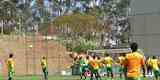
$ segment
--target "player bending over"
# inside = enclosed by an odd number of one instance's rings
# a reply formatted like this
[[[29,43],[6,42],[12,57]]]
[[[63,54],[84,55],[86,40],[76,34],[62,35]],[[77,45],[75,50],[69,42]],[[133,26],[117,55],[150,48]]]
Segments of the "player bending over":
[[[14,69],[15,65],[15,62],[13,58],[13,54],[11,54],[13,53],[9,54],[9,57],[7,61],[8,73],[8,80],[13,80],[13,79],[15,72],[15,67]]]
[[[44,55],[41,60],[41,65],[44,76],[44,79],[47,80],[48,80],[48,70],[47,63],[47,59]]]

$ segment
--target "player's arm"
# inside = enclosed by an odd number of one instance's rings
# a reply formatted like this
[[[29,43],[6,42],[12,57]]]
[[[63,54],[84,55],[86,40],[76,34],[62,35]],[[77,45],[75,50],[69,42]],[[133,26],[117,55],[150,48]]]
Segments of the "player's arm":
[[[15,61],[12,62],[13,66],[13,71],[15,74],[15,68],[16,64],[15,66]]]
[[[43,67],[44,63],[41,59],[41,67],[42,65]]]
[[[115,60],[115,64],[118,65],[120,65],[120,61],[119,58]]]
[[[127,68],[128,64],[128,57],[126,56],[123,62],[124,67]]]
[[[158,58],[158,67],[160,67],[160,60]]]
[[[143,57],[141,60],[141,62],[143,73],[144,78],[145,77],[146,69],[145,61]]]
[[[9,60],[7,60],[7,64],[8,68],[12,68],[12,62]]]
[[[112,64],[115,63],[115,62],[111,56],[110,59]]]
[[[104,65],[104,59],[101,59],[100,62],[100,67],[103,67]]]
[[[120,61],[119,56],[116,61],[116,63],[120,64]]]
[[[102,59],[102,66],[105,67],[106,63],[105,64],[105,59]]]
[[[102,59],[101,63],[102,61],[102,64],[105,64],[105,59]]]
[[[157,58],[157,64],[159,68],[159,62]]]

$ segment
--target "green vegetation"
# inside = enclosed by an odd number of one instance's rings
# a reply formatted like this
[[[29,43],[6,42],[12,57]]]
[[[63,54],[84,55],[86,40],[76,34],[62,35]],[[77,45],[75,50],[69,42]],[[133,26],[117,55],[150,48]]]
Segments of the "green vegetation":
[[[68,49],[72,51],[80,53],[80,52],[84,52],[88,50],[93,50],[97,48],[97,45],[95,41],[88,41],[84,39],[80,39],[80,40],[72,42],[69,42],[65,44],[67,48]]]
[[[44,27],[43,26],[43,31],[46,30],[46,34],[47,33],[49,29],[47,28],[52,27],[53,27],[57,29],[58,33],[59,33],[58,36],[60,39],[59,41],[65,45],[69,51],[80,52],[86,51],[89,50],[96,49],[98,45],[97,44],[98,36],[95,34],[100,34],[104,29],[104,25],[102,25],[102,24],[98,22],[98,20],[96,16],[83,13],[73,13],[75,14],[61,16],[56,18],[52,24],[50,25],[52,26]]]

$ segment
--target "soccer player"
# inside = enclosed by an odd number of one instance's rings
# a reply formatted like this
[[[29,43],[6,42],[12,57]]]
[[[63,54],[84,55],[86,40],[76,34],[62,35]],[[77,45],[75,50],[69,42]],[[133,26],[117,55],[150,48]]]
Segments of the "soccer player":
[[[125,55],[126,54],[121,53],[119,57],[118,58],[118,62],[120,66],[119,70],[120,76],[120,78],[122,78],[122,74],[124,74],[125,77],[125,72],[126,72],[124,67]]]
[[[94,55],[92,60],[89,61],[89,67],[91,71],[91,80],[93,80],[93,76],[95,75],[96,80],[100,79],[99,78],[98,69],[99,71],[99,66],[98,62],[96,58],[96,55]]]
[[[8,73],[8,80],[13,80],[13,77],[15,72],[15,68],[14,68],[15,66],[15,62],[13,58],[13,54],[11,53],[10,55],[9,53],[9,57],[7,61]]]
[[[127,54],[126,57],[125,62],[125,66],[127,70],[127,75],[126,80],[140,80],[141,74],[142,73],[140,72],[142,67],[143,71],[143,75],[145,78],[145,67],[144,56],[137,52],[138,46],[138,44],[136,43],[132,43],[130,46],[130,47],[132,51],[132,52]]]
[[[112,56],[111,58],[109,54],[105,54],[105,58],[104,58],[103,62],[106,68],[107,73],[107,77],[109,77],[110,74],[112,79],[113,79],[113,71],[112,66],[113,68],[112,64],[113,66],[113,61]]]
[[[87,76],[91,76],[91,71],[89,69],[89,63],[90,57],[91,56],[87,55],[84,61],[85,63],[83,66],[83,70],[82,68],[83,72],[83,76],[85,77],[86,80]]]
[[[84,75],[85,78],[86,80],[86,76],[84,74],[86,70],[88,67],[89,56],[85,56],[87,57],[85,58],[81,56],[79,59],[80,71],[81,76],[80,74],[81,79],[82,79]]]
[[[44,55],[41,60],[41,65],[44,76],[44,79],[47,80],[48,80],[48,70],[47,63],[47,59]]]
[[[152,74],[152,66],[151,61],[151,57],[148,57],[146,60],[147,73],[148,75],[151,74]]]
[[[153,56],[152,60],[151,58],[151,63],[154,75],[155,80],[160,80],[158,79],[160,75],[158,63],[158,58],[157,60],[156,56]]]
[[[101,75],[100,75],[103,64],[100,56],[97,56],[97,61],[99,66],[98,71],[98,75],[96,76],[98,76],[100,80],[102,80],[101,77]]]
[[[78,63],[79,65],[80,76],[82,80],[83,74],[83,69],[82,71],[83,65],[84,63],[85,65],[84,59],[81,57],[83,56],[79,57]]]

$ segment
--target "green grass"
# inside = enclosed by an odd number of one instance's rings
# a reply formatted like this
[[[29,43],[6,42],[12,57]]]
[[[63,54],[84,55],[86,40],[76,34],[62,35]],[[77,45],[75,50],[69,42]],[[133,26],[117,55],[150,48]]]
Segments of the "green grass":
[[[49,76],[49,80],[80,80],[80,77],[78,76]],[[16,79],[14,80],[43,80],[41,76],[18,76],[14,78]],[[115,77],[117,78],[111,79],[112,78],[103,77],[102,80],[124,80],[126,79]],[[6,78],[2,78],[1,76],[0,80],[8,80]],[[141,79],[144,80],[148,80],[146,79]],[[89,80],[91,79],[87,79],[85,80]]]
[[[49,80],[77,80],[80,79],[76,76],[49,76]],[[42,77],[43,76],[17,76],[13,79],[18,80],[43,80]],[[1,75],[0,80],[7,80],[7,77],[2,77]]]

